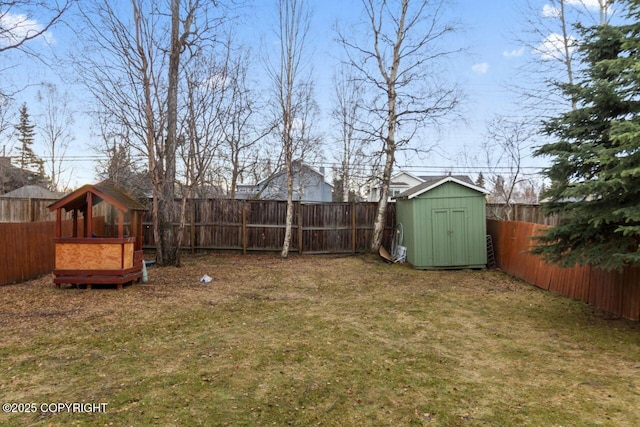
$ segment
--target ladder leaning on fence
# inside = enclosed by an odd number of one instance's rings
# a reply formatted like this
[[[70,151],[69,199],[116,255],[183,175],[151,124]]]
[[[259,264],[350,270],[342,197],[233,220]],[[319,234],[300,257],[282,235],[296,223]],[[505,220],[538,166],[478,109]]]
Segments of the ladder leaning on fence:
[[[491,235],[486,235],[487,260],[487,268],[493,269],[497,267],[496,264],[494,250],[493,246],[492,237]]]

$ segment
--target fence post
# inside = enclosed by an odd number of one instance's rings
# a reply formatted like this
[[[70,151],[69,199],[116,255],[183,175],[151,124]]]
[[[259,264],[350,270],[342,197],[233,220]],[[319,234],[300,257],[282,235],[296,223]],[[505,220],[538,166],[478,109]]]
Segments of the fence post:
[[[302,225],[303,227],[302,214],[303,207],[301,201],[298,201],[298,218],[297,222],[298,228],[298,240],[299,254],[302,254],[303,250],[303,234]]]
[[[247,202],[243,200],[242,205],[242,222],[241,235],[243,251],[243,255],[246,255],[247,251],[247,221],[246,217],[247,209]]]
[[[351,235],[352,239],[352,253],[356,253],[357,226],[356,215],[357,206],[355,202],[351,202],[352,218],[352,231]]]
[[[195,252],[195,237],[196,233],[195,232],[195,228],[196,200],[201,200],[199,199],[193,199],[193,197],[190,201],[191,207],[191,220],[190,233],[191,249],[191,253],[194,254]]]

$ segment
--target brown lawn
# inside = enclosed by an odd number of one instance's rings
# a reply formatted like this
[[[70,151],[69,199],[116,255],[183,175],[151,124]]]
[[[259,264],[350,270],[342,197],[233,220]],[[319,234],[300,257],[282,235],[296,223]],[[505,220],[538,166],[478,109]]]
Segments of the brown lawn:
[[[36,412],[0,414],[1,425],[184,425],[461,426],[597,426],[640,426],[640,324],[611,317],[584,304],[540,290],[495,271],[417,271],[402,265],[389,265],[372,256],[294,256],[284,261],[275,255],[212,254],[186,257],[184,268],[150,268],[150,283],[117,289],[55,289],[51,276],[0,288],[0,402],[17,404],[8,409]],[[91,413],[41,411],[43,403],[106,403],[105,412]],[[197,281],[205,273],[214,279],[205,285]]]

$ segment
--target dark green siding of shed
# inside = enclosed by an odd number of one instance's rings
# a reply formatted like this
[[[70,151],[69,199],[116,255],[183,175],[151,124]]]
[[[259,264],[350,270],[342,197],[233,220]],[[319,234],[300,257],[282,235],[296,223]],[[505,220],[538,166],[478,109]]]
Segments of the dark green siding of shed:
[[[397,201],[397,222],[402,224],[404,235],[403,246],[407,246],[407,261],[419,269],[462,268],[482,268],[486,266],[486,227],[485,198],[484,194],[453,182],[447,182],[412,199],[401,199]]]

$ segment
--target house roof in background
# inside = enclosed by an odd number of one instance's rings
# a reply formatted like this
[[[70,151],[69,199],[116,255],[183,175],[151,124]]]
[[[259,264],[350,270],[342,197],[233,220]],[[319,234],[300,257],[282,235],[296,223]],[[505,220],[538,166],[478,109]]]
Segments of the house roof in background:
[[[457,179],[458,180],[463,181],[469,184],[474,185],[476,184],[473,181],[469,176],[465,175],[422,175],[418,177],[423,180],[425,182],[432,182],[440,180],[445,177],[450,176]]]
[[[403,176],[407,176],[419,182],[430,182],[434,180],[438,180],[448,175],[416,175],[406,171],[401,171],[391,177],[391,185],[398,186],[409,185],[409,183],[404,181],[405,180],[400,180]],[[466,175],[454,175],[452,176],[460,180],[468,183],[474,185],[473,181]],[[379,188],[381,184],[377,184],[371,188]]]
[[[299,160],[293,160],[293,166],[294,170],[293,172],[295,176],[297,172],[295,169],[296,167],[300,168],[297,170],[305,170],[310,171],[317,175],[321,176],[325,184],[331,186],[333,189],[334,185],[326,181],[324,173]],[[247,188],[250,187],[259,187],[263,184],[268,183],[272,181],[278,177],[286,174],[285,168],[280,168],[272,175],[259,181],[255,184],[238,184],[237,187],[243,186]]]
[[[399,181],[403,176],[407,176],[420,182],[425,180],[423,178],[415,175],[409,172],[403,171],[401,171],[391,177],[391,184],[396,186],[403,185],[408,185],[408,183],[404,181]],[[377,188],[381,185],[378,185],[373,188]]]

